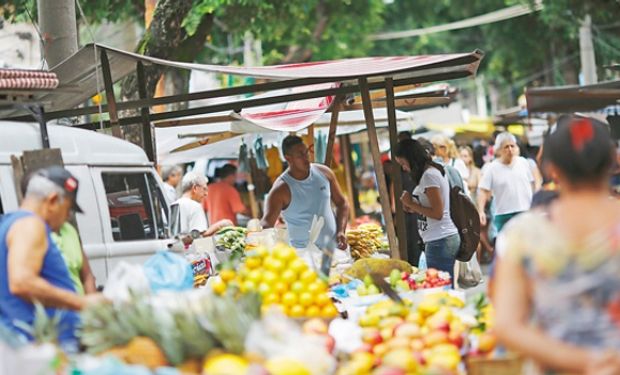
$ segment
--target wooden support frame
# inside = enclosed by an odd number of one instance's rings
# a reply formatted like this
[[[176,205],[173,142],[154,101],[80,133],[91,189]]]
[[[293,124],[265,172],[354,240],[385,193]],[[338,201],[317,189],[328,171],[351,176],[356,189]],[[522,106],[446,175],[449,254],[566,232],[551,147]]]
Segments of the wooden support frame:
[[[150,110],[148,106],[145,106],[140,109],[142,121],[143,139],[145,153],[150,161],[156,163],[156,154],[157,156],[155,145],[153,141],[153,132],[152,125],[150,121]],[[147,99],[146,84],[143,62],[139,61],[138,60],[136,69],[139,95],[140,99]]]
[[[326,154],[324,164],[330,168],[333,160],[333,148],[337,131],[337,127],[339,120],[339,114],[341,109],[341,105],[345,97],[341,95],[337,95],[334,100],[331,110],[331,114],[329,130],[326,150]]]
[[[370,95],[370,91],[367,78],[361,78],[358,80],[364,108],[364,113],[368,128],[368,132],[375,173],[379,188],[380,200],[386,228],[387,235],[391,253],[391,258],[400,259],[400,254],[398,246],[398,242],[393,221],[390,201],[383,167],[380,158],[380,152],[375,124],[374,117]]]
[[[394,203],[396,214],[396,229],[398,238],[399,250],[401,259],[408,259],[407,254],[407,230],[412,230],[415,228],[406,228],[405,214],[399,200],[403,190],[400,168],[395,162],[396,154],[396,150],[398,143],[398,138],[394,92],[393,78],[386,78],[386,87],[385,87],[387,106],[388,123],[391,151],[391,158],[394,164],[391,175],[393,184]]]
[[[347,198],[349,202],[350,209],[349,210],[349,219],[352,224],[356,220],[356,208],[354,191],[353,180],[354,169],[353,168],[353,163],[351,155],[351,150],[350,135],[344,135],[340,137],[340,141],[343,159],[344,168],[346,185]]]
[[[112,129],[112,135],[119,138],[122,138],[118,115],[117,107],[113,87],[113,83],[110,69],[109,60],[105,49],[101,49],[100,56],[106,98],[108,103],[107,107],[110,118],[109,122]]]

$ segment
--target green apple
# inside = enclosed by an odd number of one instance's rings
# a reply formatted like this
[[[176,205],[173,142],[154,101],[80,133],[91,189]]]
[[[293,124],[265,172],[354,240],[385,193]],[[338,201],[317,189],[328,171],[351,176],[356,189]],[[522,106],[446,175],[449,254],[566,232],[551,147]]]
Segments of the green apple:
[[[370,275],[368,274],[364,277],[363,281],[366,287],[368,287],[373,284],[373,281]]]
[[[368,292],[368,295],[372,295],[379,294],[380,292],[377,286],[373,284],[372,284],[367,288]]]
[[[390,273],[389,278],[391,286],[394,287],[396,286],[398,281],[401,281],[401,274],[400,270],[396,269],[393,269]]]
[[[368,291],[365,285],[359,285],[356,289],[358,296],[364,296],[368,295]]]

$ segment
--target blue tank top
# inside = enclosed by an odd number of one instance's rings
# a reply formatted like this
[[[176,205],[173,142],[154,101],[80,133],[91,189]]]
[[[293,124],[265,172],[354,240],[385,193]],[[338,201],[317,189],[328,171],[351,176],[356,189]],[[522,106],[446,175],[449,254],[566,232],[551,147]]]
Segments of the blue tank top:
[[[299,249],[308,247],[309,237],[309,233],[314,215],[324,218],[324,225],[318,238],[316,244],[320,249],[334,249],[336,244],[335,238],[336,230],[336,222],[334,213],[331,206],[331,197],[330,184],[327,178],[315,165],[311,165],[309,176],[303,180],[298,180],[289,175],[288,170],[279,177],[289,186],[291,194],[291,201],[288,207],[281,212],[286,222],[289,235],[289,239],[292,246]]]
[[[7,235],[11,227],[16,221],[35,214],[28,211],[16,211],[2,217],[0,221],[0,321],[7,323],[10,327],[32,339],[31,335],[14,325],[16,321],[21,321],[31,326],[34,320],[34,305],[28,301],[14,295],[9,291],[8,274],[8,258]],[[43,260],[40,276],[48,282],[56,287],[75,292],[68,270],[59,249],[55,245],[50,236],[51,232],[46,223],[46,232],[48,247]],[[59,325],[59,341],[66,348],[74,346],[77,342],[75,330],[79,321],[79,316],[75,311],[52,308],[46,308],[46,312],[50,317],[56,314],[61,314]]]

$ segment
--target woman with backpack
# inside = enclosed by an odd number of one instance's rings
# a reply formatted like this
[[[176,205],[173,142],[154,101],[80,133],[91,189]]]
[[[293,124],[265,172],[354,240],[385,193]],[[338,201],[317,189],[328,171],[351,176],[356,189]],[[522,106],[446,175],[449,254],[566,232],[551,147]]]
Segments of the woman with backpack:
[[[405,172],[410,173],[413,181],[416,186],[412,192],[405,191],[400,198],[404,211],[418,214],[418,229],[421,237],[425,244],[425,254],[428,267],[448,272],[454,280],[454,267],[456,256],[460,246],[460,239],[457,228],[450,217],[450,188],[444,167],[433,161],[431,156],[417,140],[407,139],[399,142],[395,159]]]

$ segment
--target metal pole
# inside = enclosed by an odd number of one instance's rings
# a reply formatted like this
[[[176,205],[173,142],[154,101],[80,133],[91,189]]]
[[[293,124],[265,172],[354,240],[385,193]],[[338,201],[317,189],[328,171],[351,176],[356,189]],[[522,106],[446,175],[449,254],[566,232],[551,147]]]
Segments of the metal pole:
[[[394,199],[394,203],[396,210],[396,227],[398,238],[399,248],[401,259],[407,259],[407,230],[412,230],[412,228],[406,228],[405,215],[402,206],[398,200],[403,192],[402,177],[400,170],[395,163],[392,169],[392,175]],[[386,94],[388,121],[388,125],[391,149],[391,158],[394,163],[396,155],[395,155],[398,142],[396,115],[393,78],[386,78]]]
[[[142,125],[144,148],[145,151],[149,160],[156,163],[156,155],[155,146],[153,140],[152,126],[150,120],[150,114],[148,105],[141,108]],[[147,97],[144,69],[142,62],[138,61],[137,64],[137,75],[139,95],[140,99],[146,99]]]
[[[400,255],[392,215],[391,206],[383,168],[380,158],[380,152],[372,107],[368,82],[366,78],[360,78],[358,82],[361,93],[364,109],[364,113],[368,129],[370,147],[373,159],[373,163],[376,177],[378,182],[381,205],[386,226],[386,230],[392,258],[400,259]]]
[[[78,51],[78,34],[77,29],[75,0],[37,0],[38,21],[41,33],[44,37],[42,49],[42,56],[44,56],[48,66],[51,69]]]
[[[122,138],[121,130],[120,129],[118,115],[115,97],[113,88],[113,84],[108,57],[105,49],[101,49],[101,64],[103,77],[106,96],[108,104],[108,111],[110,118],[110,123],[112,130],[112,135],[119,138]]]

